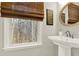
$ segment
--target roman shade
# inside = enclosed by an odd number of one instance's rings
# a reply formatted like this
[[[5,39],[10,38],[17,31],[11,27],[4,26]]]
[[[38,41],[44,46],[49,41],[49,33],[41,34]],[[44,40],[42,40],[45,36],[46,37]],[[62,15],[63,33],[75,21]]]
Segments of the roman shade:
[[[41,20],[42,21],[44,17],[44,3],[42,2],[1,2],[1,17],[5,17],[14,18],[32,18],[32,20]]]
[[[79,6],[72,3],[71,3],[69,4],[68,5],[68,14],[69,18],[68,23],[72,23],[71,24],[75,23],[79,21]]]

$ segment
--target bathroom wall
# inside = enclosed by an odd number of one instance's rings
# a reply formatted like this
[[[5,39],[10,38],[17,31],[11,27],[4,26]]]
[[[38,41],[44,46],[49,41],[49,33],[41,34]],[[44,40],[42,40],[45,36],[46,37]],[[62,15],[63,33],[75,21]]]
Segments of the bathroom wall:
[[[67,30],[71,32],[72,35],[73,33],[74,37],[75,37],[79,38],[79,25],[67,26],[65,26],[60,23],[60,20],[59,23],[59,31],[62,31],[63,33],[67,31]],[[77,48],[72,48],[71,51],[71,55],[74,56],[79,56],[79,49]],[[60,3],[60,11],[64,5],[62,7],[61,5]]]
[[[0,50],[0,55],[16,55],[14,56],[18,55],[21,56],[19,55],[28,56],[57,56],[58,53],[57,46],[52,43],[48,38],[49,35],[57,35],[58,33],[58,6],[59,6],[57,2],[45,2],[44,6],[45,10],[44,9],[45,13],[45,16],[43,22],[41,22],[41,27],[40,25],[41,30],[38,32],[42,32],[41,33],[42,38],[41,36],[42,40],[42,45],[36,47],[28,48],[21,49],[15,50],[5,50],[4,52],[4,50]],[[54,19],[53,22],[54,20],[54,25],[49,26],[47,25],[46,24],[46,8],[53,10],[53,15],[54,13],[53,17],[54,15]],[[2,43],[3,37],[2,39],[3,36],[2,29],[3,31],[2,26],[2,20],[0,20],[0,49],[1,49]],[[0,19],[1,19],[1,18],[0,17]]]

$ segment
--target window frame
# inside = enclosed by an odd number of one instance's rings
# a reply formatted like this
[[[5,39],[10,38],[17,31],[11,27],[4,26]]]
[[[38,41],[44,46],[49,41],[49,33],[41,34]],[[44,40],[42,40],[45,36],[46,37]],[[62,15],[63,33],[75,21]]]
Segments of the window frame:
[[[6,25],[5,20],[9,20],[13,18],[4,18],[4,30],[3,31],[4,31],[4,41],[3,42],[4,42],[3,49],[7,50],[7,49],[14,49],[14,48],[17,48],[18,49],[19,48],[20,49],[20,48],[28,48],[28,47],[34,47],[34,46],[38,46],[42,44],[41,38],[42,39],[42,36],[41,35],[42,22],[38,22],[38,24],[37,25],[38,27],[37,27],[37,42],[31,42],[31,43],[22,43],[22,44],[19,44],[17,46],[14,45],[14,46],[9,46],[9,43],[8,42],[9,42],[9,37],[8,37],[9,35],[6,34],[10,31],[8,29],[9,29],[8,27],[10,27]],[[7,32],[7,33],[6,32]],[[7,35],[7,36],[6,35]]]

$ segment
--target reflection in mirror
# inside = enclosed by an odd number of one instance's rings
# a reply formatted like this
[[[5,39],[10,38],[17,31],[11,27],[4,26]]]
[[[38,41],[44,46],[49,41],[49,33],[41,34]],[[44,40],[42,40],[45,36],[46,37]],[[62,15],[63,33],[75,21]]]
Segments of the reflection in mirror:
[[[69,3],[65,6],[64,7],[61,11],[60,16],[60,20],[65,24],[74,24],[79,22],[79,2],[72,2],[74,3]]]

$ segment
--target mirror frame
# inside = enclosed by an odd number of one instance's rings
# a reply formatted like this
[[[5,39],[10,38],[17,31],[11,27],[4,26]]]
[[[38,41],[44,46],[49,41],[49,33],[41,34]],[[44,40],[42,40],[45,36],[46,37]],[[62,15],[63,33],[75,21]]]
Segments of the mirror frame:
[[[72,24],[65,24],[61,18],[62,11],[63,11],[68,4],[73,3],[75,2],[70,2],[65,5],[63,6],[65,7],[62,7],[59,13],[59,18],[60,24],[64,25],[65,26],[72,26],[79,25],[79,22]]]

